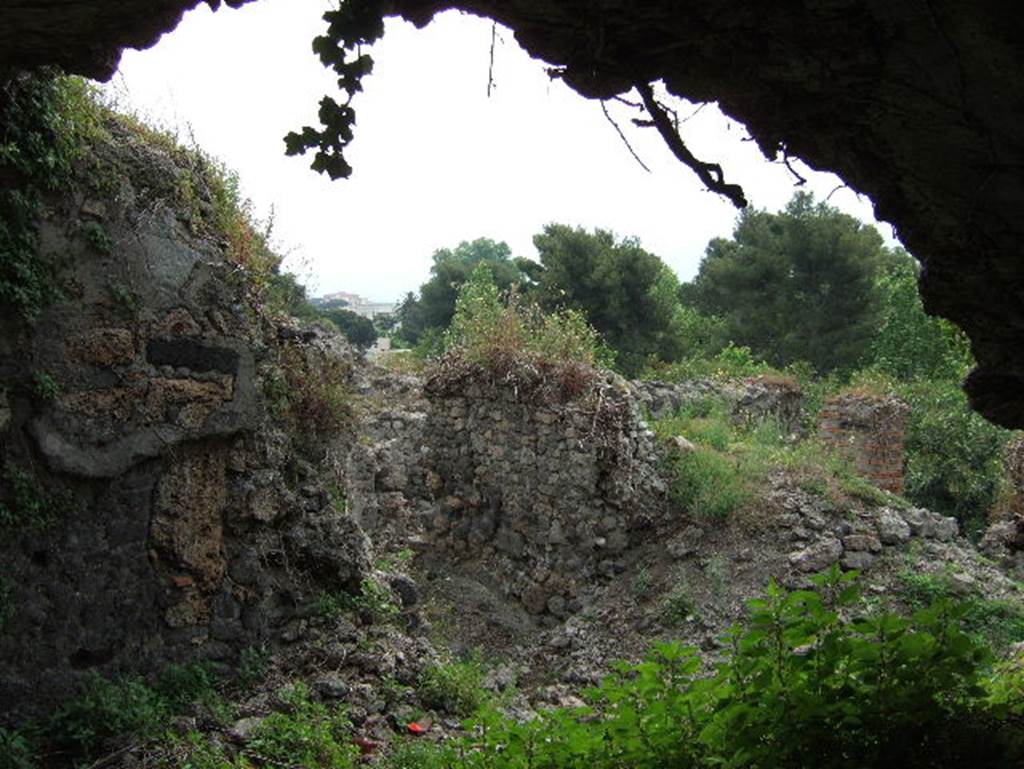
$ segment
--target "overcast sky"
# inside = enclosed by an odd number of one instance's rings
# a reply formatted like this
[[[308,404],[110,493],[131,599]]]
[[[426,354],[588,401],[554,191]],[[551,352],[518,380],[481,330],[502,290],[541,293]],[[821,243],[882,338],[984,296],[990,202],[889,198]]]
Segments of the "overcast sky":
[[[245,192],[262,216],[274,207],[276,242],[288,255],[284,266],[300,276],[314,295],[346,289],[380,301],[394,300],[426,280],[433,251],[482,236],[507,241],[515,255],[537,257],[531,238],[549,221],[609,229],[621,236],[632,235],[665,260],[685,281],[694,275],[708,240],[730,234],[737,212],[728,201],[705,190],[690,170],[675,161],[653,130],[631,127],[629,108],[613,103],[609,108],[652,173],[644,172],[629,154],[599,106],[547,77],[543,63],[527,57],[508,30],[499,29],[492,95],[487,94],[491,22],[448,11],[422,31],[401,21],[389,21],[385,38],[372,48],[376,69],[353,104],[357,111],[356,137],[347,156],[356,170],[350,179],[333,182],[307,169],[312,157],[285,158],[282,136],[306,124],[314,124],[319,97],[334,92],[334,81],[310,51],[310,40],[323,29],[324,0],[262,0],[239,9],[212,12],[202,3],[150,51],[127,51],[111,87],[121,100],[152,120],[177,129],[239,172]],[[742,128],[709,105],[682,126],[684,139],[699,158],[721,162],[728,181],[742,183],[753,206],[777,210],[793,195],[793,178],[783,166],[765,161]],[[846,188],[834,192],[829,203],[873,223],[870,201]],[[813,173],[800,164],[810,189],[822,199],[842,183],[833,175]]]

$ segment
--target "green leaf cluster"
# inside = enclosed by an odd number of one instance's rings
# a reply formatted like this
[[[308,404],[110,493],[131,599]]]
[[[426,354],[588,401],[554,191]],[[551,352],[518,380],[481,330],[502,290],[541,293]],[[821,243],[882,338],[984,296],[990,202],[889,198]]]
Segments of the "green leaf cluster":
[[[988,647],[962,629],[963,608],[944,601],[906,616],[865,611],[852,575],[834,570],[820,577],[814,590],[787,591],[772,582],[765,597],[751,602],[747,622],[730,632],[727,655],[709,671],[696,649],[677,643],[658,643],[641,664],[622,664],[598,687],[586,693],[586,707],[549,710],[526,722],[511,720],[492,708],[467,724],[473,733],[461,742],[436,748],[407,768],[478,769],[685,769],[703,767],[859,769],[863,767],[933,767],[966,764],[981,767],[1011,767],[1024,758],[1024,743],[1015,723],[1024,711],[1021,673],[995,667]]]
[[[417,692],[424,705],[455,715],[468,716],[476,712],[486,701],[487,694],[482,685],[485,673],[482,663],[475,658],[462,661],[452,661],[430,665],[421,672],[417,684]]]
[[[11,181],[0,188],[0,303],[11,308],[25,321],[32,321],[46,305],[61,295],[54,264],[40,257],[37,229],[46,196],[65,187],[73,176],[75,163],[85,150],[88,138],[99,131],[99,111],[86,80],[61,76],[56,70],[44,69],[29,73],[0,73],[0,82],[6,85],[0,92],[0,174]]]

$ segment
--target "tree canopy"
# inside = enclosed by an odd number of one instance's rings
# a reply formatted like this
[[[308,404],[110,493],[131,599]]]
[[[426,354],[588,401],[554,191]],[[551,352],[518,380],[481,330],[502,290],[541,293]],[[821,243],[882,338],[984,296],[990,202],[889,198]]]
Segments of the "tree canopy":
[[[443,248],[433,253],[430,278],[421,287],[418,298],[408,294],[398,309],[402,337],[412,343],[417,343],[428,330],[438,333],[448,327],[454,315],[459,289],[468,279],[477,265],[486,263],[497,287],[503,291],[516,283],[524,281],[525,277],[517,262],[511,259],[511,251],[507,244],[487,238],[479,238],[472,241],[463,241],[453,249]]]
[[[549,224],[533,239],[540,256],[540,268],[533,270],[533,290],[541,304],[547,310],[573,309],[581,312],[616,353],[617,367],[629,375],[637,375],[649,358],[672,360],[684,351],[683,318],[678,296],[679,280],[660,258],[643,249],[636,238],[617,239],[611,232],[599,229],[592,232],[562,224]]]
[[[879,321],[880,304],[876,283],[881,267],[889,256],[878,231],[803,192],[798,192],[781,213],[747,209],[740,214],[731,239],[714,239],[708,246],[691,293],[701,311],[724,318],[729,338],[736,344],[748,346],[759,356],[779,367],[798,360],[809,361],[820,373],[853,371],[866,358]]]

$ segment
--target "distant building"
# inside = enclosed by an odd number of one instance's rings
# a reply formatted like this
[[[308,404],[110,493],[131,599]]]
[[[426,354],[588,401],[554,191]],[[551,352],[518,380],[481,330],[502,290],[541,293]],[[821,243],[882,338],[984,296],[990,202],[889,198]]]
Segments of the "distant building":
[[[367,318],[372,319],[379,315],[394,313],[397,307],[397,303],[373,302],[357,294],[346,292],[335,292],[321,297],[313,298],[310,302],[321,307],[339,307],[349,310]]]

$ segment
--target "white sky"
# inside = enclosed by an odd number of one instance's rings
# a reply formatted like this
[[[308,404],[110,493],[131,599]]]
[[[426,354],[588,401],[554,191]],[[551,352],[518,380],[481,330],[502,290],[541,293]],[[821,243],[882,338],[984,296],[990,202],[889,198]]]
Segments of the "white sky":
[[[324,0],[262,0],[239,9],[211,12],[204,3],[187,15],[179,27],[146,52],[126,51],[111,87],[121,102],[157,122],[177,129],[240,173],[244,190],[261,216],[274,207],[276,243],[289,254],[284,267],[298,274],[313,295],[346,289],[380,301],[395,300],[427,279],[432,252],[483,236],[508,242],[514,255],[537,258],[531,239],[549,221],[609,229],[621,236],[634,235],[686,280],[694,276],[708,240],[730,235],[737,212],[727,200],[705,190],[694,174],[672,157],[653,130],[632,127],[629,108],[611,103],[609,108],[652,173],[645,173],[631,157],[595,101],[585,100],[560,82],[548,80],[543,63],[527,57],[508,30],[499,29],[492,97],[487,92],[491,22],[448,11],[422,31],[400,21],[389,21],[385,37],[371,49],[376,67],[353,104],[357,112],[356,136],[347,157],[356,170],[350,179],[332,182],[308,169],[312,156],[285,158],[283,135],[315,121],[318,100],[325,93],[336,95],[334,80],[310,51],[310,42],[323,28]],[[766,162],[740,127],[710,105],[683,125],[683,137],[697,157],[722,163],[728,181],[742,184],[752,205],[777,211],[794,193],[793,178],[783,166]],[[869,200],[845,188],[833,193],[830,203],[868,222],[874,221]],[[833,175],[816,173],[796,164],[820,200],[842,183]],[[684,104],[680,117],[693,111]]]

